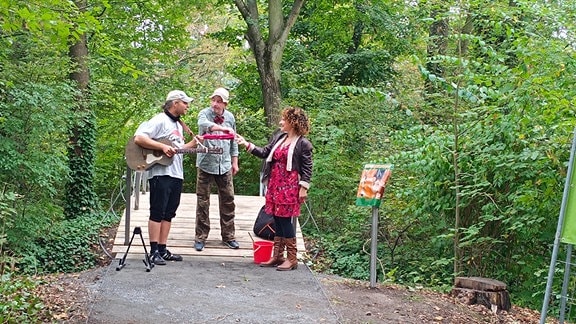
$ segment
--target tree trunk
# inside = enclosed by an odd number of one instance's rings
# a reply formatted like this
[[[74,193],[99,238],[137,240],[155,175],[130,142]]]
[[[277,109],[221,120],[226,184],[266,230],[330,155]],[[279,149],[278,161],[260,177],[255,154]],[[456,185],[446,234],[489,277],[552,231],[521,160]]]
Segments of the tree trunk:
[[[461,34],[465,35],[469,35],[472,34],[473,28],[474,18],[472,14],[467,14],[466,17],[465,23],[461,30]],[[469,42],[467,38],[463,38],[461,37],[458,42],[458,48],[459,56],[463,57],[467,56],[468,52],[468,46]]]
[[[488,278],[476,277],[456,277],[455,280],[454,286],[451,293],[459,302],[469,305],[478,304],[483,305],[492,311],[503,310],[507,311],[511,309],[511,303],[506,284],[500,281]]]
[[[434,21],[430,27],[429,32],[429,39],[427,47],[427,51],[428,59],[438,55],[445,55],[448,47],[448,28],[449,26],[447,18],[438,18],[437,16],[444,13],[436,10],[431,13],[431,17]],[[429,72],[440,77],[444,76],[444,69],[441,64],[438,63],[433,60],[430,60],[426,67]],[[426,85],[427,93],[431,94],[436,92],[435,85],[426,79]]]
[[[74,65],[73,70],[70,74],[70,79],[76,83],[80,92],[82,96],[87,92],[89,80],[89,72],[87,66],[87,60],[88,52],[86,36],[85,34],[82,34],[80,38],[69,48],[69,55]]]
[[[258,9],[257,2],[253,0],[233,0],[247,25],[246,36],[254,55],[259,73],[265,112],[267,120],[267,126],[272,127],[277,126],[280,119],[281,103],[282,99],[281,88],[281,75],[280,68],[284,49],[290,31],[294,24],[305,1],[306,0],[295,0],[292,5],[292,9],[287,17],[284,17],[283,10],[283,4],[281,0],[268,0],[268,39],[264,39],[263,34],[258,23],[260,19]]]
[[[260,75],[264,106],[267,120],[266,121],[268,126],[272,127],[278,124],[280,120],[281,102],[281,92],[280,79],[281,77],[279,72],[275,73],[273,68],[264,68]]]
[[[95,140],[95,118],[88,104],[88,95],[89,73],[87,61],[88,57],[87,36],[83,33],[78,39],[74,39],[69,49],[69,56],[73,65],[69,78],[78,86],[77,104],[74,108],[77,113],[77,117],[72,126],[70,133],[68,153],[70,174],[70,179],[66,187],[65,216],[70,219],[89,214],[96,208],[96,196],[93,190],[93,176],[95,156],[94,144]],[[80,12],[85,11],[87,0],[76,0],[75,4]]]

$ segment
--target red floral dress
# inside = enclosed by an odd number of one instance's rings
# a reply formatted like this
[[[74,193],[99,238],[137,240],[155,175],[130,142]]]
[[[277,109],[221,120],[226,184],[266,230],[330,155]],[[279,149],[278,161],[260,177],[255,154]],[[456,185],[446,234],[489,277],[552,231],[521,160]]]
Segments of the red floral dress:
[[[280,146],[273,152],[271,172],[267,188],[266,197],[266,213],[281,217],[292,217],[300,215],[299,190],[299,176],[297,170],[287,171],[287,166],[288,146]]]

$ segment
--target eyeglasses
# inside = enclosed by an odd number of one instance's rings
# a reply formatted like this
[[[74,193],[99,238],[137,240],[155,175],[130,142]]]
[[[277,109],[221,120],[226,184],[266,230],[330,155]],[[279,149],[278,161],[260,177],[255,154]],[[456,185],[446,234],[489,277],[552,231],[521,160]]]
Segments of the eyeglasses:
[[[188,106],[190,103],[189,102],[181,101],[183,104]]]
[[[224,121],[224,117],[219,115],[218,115],[214,117],[214,123],[218,124],[222,124]]]

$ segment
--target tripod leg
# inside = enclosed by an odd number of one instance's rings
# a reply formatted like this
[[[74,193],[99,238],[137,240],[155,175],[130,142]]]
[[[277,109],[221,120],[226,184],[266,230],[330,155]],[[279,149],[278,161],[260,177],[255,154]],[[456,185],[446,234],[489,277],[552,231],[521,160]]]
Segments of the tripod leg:
[[[146,267],[146,272],[150,272],[154,265],[151,261],[150,258],[150,256],[146,247],[146,244],[143,237],[141,231],[140,233],[140,237],[145,253],[145,257],[143,260],[144,263]]]
[[[116,271],[120,271],[125,265],[125,261],[127,256],[133,240],[136,233],[135,232],[133,233],[127,248],[123,257],[119,260],[119,264],[116,268]]]

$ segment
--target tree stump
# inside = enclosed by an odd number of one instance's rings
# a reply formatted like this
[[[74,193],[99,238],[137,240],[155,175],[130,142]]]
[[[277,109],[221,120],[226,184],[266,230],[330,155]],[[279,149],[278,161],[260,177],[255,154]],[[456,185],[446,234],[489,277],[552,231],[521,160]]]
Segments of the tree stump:
[[[495,312],[498,310],[510,310],[511,304],[506,284],[500,281],[488,278],[474,277],[456,277],[454,287],[452,290],[452,295],[459,301],[468,305],[475,304],[480,304]]]

